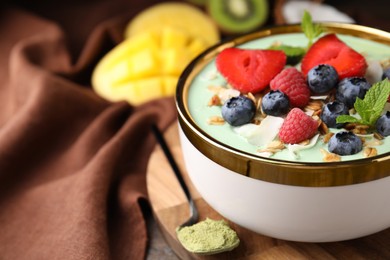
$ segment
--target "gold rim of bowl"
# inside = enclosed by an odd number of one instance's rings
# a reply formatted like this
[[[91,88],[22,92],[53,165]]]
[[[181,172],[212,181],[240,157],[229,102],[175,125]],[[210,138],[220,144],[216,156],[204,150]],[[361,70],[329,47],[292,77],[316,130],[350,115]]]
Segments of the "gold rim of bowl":
[[[374,157],[342,162],[305,163],[280,160],[253,155],[228,146],[218,141],[199,128],[191,116],[187,104],[187,95],[193,79],[219,52],[226,48],[236,46],[252,40],[279,34],[302,32],[299,24],[272,27],[227,41],[223,41],[207,50],[196,58],[185,70],[179,80],[176,93],[176,101],[179,123],[185,135],[196,148],[207,157],[216,163],[239,174],[252,178],[272,183],[308,187],[327,187],[357,184],[376,180],[390,176],[390,152]],[[322,23],[326,32],[344,34],[358,37],[385,44],[390,45],[390,33],[376,29],[354,24]]]

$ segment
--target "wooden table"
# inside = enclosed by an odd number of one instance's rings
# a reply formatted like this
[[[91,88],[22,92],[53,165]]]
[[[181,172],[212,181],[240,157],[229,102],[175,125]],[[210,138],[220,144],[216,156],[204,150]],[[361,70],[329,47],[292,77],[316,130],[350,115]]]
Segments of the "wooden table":
[[[257,234],[230,222],[229,223],[232,228],[236,230],[241,241],[239,247],[230,252],[212,256],[205,256],[201,257],[190,253],[184,249],[178,241],[175,234],[175,228],[189,218],[189,208],[184,194],[181,189],[173,172],[160,147],[157,145],[149,161],[147,176],[147,186],[153,213],[156,221],[167,243],[178,256],[183,259],[297,259],[390,259],[390,228],[381,232],[363,238],[346,241],[327,243],[307,243],[286,241],[272,238]],[[222,219],[222,217],[207,204],[192,185],[186,172],[183,162],[176,123],[164,134],[172,153],[173,153],[194,198],[200,214],[200,221],[207,217],[214,219]]]

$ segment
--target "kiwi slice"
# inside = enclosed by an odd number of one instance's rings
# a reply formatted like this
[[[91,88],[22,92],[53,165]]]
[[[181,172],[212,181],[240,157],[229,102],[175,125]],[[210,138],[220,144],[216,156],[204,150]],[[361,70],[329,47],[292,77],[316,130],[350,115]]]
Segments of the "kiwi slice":
[[[207,9],[210,15],[215,21],[223,32],[227,33],[238,34],[250,32],[256,29],[265,23],[268,17],[269,9],[267,0],[209,0],[207,4]]]

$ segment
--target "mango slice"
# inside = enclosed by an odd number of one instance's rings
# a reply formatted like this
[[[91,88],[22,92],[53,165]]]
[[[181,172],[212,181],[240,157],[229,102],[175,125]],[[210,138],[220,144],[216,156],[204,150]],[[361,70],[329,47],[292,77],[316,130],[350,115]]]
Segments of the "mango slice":
[[[174,95],[178,78],[189,62],[206,49],[220,40],[218,28],[207,15],[198,8],[188,4],[176,2],[166,2],[155,5],[144,10],[131,20],[125,29],[125,40],[119,44],[102,58],[95,68],[92,75],[92,86],[97,94],[110,101],[116,101],[125,100],[134,105],[138,105],[151,99]]]
[[[127,38],[108,53],[102,58],[95,68],[92,75],[92,86],[96,93],[108,100],[113,101],[125,100],[134,105],[137,105],[155,98],[171,96],[175,93],[177,81],[182,72],[192,59],[198,55],[210,45],[201,38],[195,38],[184,30],[168,26],[160,27],[159,33],[148,30]]]
[[[189,4],[177,2],[164,2],[150,7],[139,13],[128,25],[125,30],[125,37],[128,38],[146,30],[154,32],[160,32],[162,27],[166,27],[175,28],[185,32],[192,38],[198,38],[203,40],[207,45],[211,45],[220,40],[219,32],[217,26],[213,20],[198,8],[195,7]]]

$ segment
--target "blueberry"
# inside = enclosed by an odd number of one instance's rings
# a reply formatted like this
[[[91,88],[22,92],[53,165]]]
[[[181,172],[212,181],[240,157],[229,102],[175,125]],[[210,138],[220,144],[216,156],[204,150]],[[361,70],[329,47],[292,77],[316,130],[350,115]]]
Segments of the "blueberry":
[[[288,96],[279,90],[272,90],[266,94],[262,99],[262,104],[261,104],[263,112],[268,115],[275,116],[281,116],[286,114],[289,110],[289,106],[290,104]]]
[[[339,155],[350,155],[355,154],[361,151],[363,146],[361,139],[353,133],[348,131],[342,131],[333,135],[330,139],[328,143],[328,148],[329,152],[338,154]]]
[[[256,111],[256,107],[253,101],[247,97],[243,96],[236,96],[238,97],[233,97],[229,99],[223,104],[222,109],[222,116],[226,122],[233,126],[239,126],[251,122],[255,115]]]
[[[376,122],[376,129],[378,133],[385,137],[390,135],[390,111],[387,111],[386,113],[378,118]]]
[[[328,104],[324,105],[320,116],[321,119],[328,127],[333,128],[340,128],[344,125],[342,124],[337,124],[336,122],[336,118],[340,115],[348,115],[349,113],[348,107],[343,103],[336,101],[333,102],[327,103]]]
[[[326,64],[321,64],[314,67],[308,72],[307,77],[308,86],[311,91],[316,94],[323,94],[329,92],[331,89],[336,87],[338,80],[338,74],[334,67],[330,65]]]
[[[384,69],[382,77],[382,80],[386,78],[388,78],[390,81],[390,67],[389,67],[385,69]]]
[[[353,107],[357,97],[363,99],[366,93],[371,86],[365,78],[361,77],[349,77],[351,78],[346,78],[340,81],[337,88],[336,95],[336,100],[346,104],[348,108],[352,108]]]

